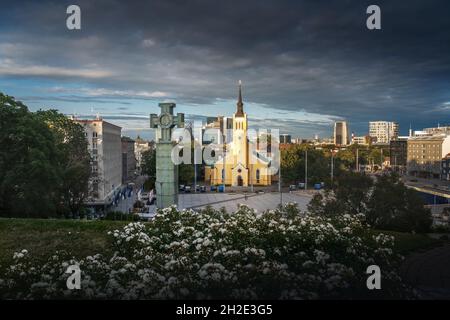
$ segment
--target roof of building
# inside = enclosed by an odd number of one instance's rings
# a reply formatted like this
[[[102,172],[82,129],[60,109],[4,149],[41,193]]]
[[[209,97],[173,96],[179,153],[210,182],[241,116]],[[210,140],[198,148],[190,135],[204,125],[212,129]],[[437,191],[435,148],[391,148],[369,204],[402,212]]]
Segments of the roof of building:
[[[408,141],[440,141],[444,140],[447,136],[448,135],[434,135],[430,136],[414,136],[408,139]]]
[[[101,118],[97,117],[99,118],[93,119],[81,119],[73,118],[72,120],[78,123],[84,124],[88,124],[97,122],[102,122],[102,123],[116,127],[120,129],[122,129],[121,127],[106,121]]]

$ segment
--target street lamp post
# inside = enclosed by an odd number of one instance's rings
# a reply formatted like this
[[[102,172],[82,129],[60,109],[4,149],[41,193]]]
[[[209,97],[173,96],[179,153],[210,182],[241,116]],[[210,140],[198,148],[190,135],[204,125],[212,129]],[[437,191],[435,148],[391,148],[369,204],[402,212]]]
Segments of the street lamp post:
[[[250,169],[251,185],[251,191],[253,194],[254,190],[254,183],[253,178],[254,180],[253,171],[253,164],[250,164],[251,169]]]
[[[308,160],[307,155],[307,149],[305,149],[305,190],[307,190],[307,182],[308,184],[307,179],[308,171],[307,167],[308,165],[307,158]]]
[[[331,185],[333,185],[334,171],[334,165],[333,150],[331,150]]]
[[[356,172],[359,172],[359,150],[357,147],[356,152]]]
[[[222,126],[222,130],[223,148],[223,191],[225,194],[226,176],[226,153],[225,130],[225,121]]]
[[[280,200],[280,206],[282,206],[282,193],[281,182],[282,184],[281,179],[282,181],[281,174],[281,162],[280,160],[279,173],[279,184],[278,188],[279,186]]]

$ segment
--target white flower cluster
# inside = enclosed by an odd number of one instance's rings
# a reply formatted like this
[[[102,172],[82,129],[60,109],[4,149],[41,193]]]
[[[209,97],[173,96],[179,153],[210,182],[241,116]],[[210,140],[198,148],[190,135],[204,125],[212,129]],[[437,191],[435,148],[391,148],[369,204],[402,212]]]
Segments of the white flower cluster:
[[[300,214],[295,204],[289,204],[284,207],[259,214],[246,206],[241,206],[236,212],[231,214],[209,208],[200,212],[181,210],[171,207],[159,211],[154,220],[148,223],[130,223],[122,229],[109,232],[115,253],[111,256],[96,254],[77,261],[64,253],[56,253],[44,263],[33,260],[26,250],[15,253],[11,265],[0,268],[0,298],[37,299],[61,298],[130,299],[197,299],[220,298],[273,299],[364,298],[360,293],[365,291],[367,265],[378,264],[383,271],[383,278],[392,287],[385,291],[392,299],[411,294],[396,273],[395,263],[399,258],[393,252],[393,238],[385,235],[372,235],[358,217],[348,215],[339,219]],[[74,264],[79,265],[82,272],[81,290],[68,290],[66,286],[66,268]]]

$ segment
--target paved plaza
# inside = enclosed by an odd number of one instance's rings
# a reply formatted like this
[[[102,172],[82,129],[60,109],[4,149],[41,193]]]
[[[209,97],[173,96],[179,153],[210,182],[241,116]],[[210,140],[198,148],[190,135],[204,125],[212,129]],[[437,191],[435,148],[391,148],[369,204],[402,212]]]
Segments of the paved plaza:
[[[203,208],[209,205],[218,210],[224,206],[228,213],[236,210],[239,204],[244,204],[261,212],[271,209],[275,209],[280,203],[280,194],[276,192],[269,192],[271,193],[248,194],[246,198],[243,193],[194,193],[180,194],[178,206],[181,210],[187,208],[198,209]],[[298,204],[299,209],[306,210],[307,205],[311,199],[311,194],[293,193],[282,193],[282,203],[294,202]]]

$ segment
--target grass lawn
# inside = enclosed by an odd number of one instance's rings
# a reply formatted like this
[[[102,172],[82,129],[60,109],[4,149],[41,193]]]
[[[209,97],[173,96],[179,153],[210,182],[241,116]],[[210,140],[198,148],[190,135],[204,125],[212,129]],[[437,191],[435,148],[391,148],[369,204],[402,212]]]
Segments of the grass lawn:
[[[7,263],[12,260],[13,253],[26,248],[34,258],[45,258],[49,256],[54,252],[58,250],[64,250],[71,254],[77,258],[81,258],[98,253],[108,253],[111,249],[108,245],[108,231],[120,228],[129,223],[126,221],[98,221],[43,219],[4,219],[0,218],[0,264]],[[374,230],[373,233],[383,233],[396,236],[395,247],[398,252],[405,255],[413,251],[430,248],[438,245],[442,242],[424,235],[387,231]]]
[[[110,249],[108,247],[108,231],[120,228],[130,222],[122,221],[63,220],[53,219],[6,219],[0,218],[0,264],[11,261],[14,252],[27,249],[33,257],[47,257],[57,250],[64,250],[78,258],[80,258],[98,253],[103,253]]]

